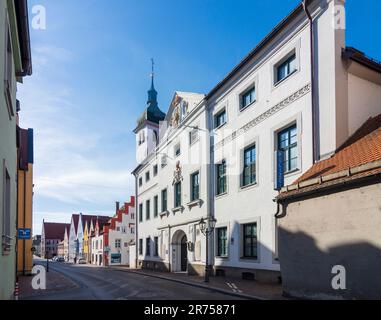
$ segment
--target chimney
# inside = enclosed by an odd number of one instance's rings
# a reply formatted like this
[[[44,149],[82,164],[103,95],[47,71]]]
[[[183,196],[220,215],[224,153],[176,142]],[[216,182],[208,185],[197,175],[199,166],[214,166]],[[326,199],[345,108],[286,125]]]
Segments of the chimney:
[[[117,201],[116,204],[116,212],[117,214],[120,208],[120,202]]]

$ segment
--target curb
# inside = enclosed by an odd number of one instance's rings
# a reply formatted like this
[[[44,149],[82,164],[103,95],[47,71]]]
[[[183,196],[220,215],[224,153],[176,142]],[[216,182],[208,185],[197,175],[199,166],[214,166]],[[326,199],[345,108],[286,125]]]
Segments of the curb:
[[[140,275],[145,276],[149,276],[151,277],[174,282],[192,286],[210,290],[213,291],[229,295],[251,300],[267,300],[267,299],[260,297],[246,294],[242,293],[237,293],[229,291],[228,290],[209,286],[194,282],[187,281],[178,279],[174,279],[172,278],[159,275],[151,274],[139,271],[136,271],[119,268],[115,267],[110,267],[113,269],[117,271],[126,272]]]

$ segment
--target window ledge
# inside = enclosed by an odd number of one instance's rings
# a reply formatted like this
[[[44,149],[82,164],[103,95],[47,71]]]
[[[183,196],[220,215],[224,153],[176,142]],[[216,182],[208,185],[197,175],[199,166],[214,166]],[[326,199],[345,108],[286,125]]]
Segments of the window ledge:
[[[223,192],[225,193],[217,194],[216,193],[215,198],[218,199],[228,195],[228,192]]]
[[[214,128],[215,132],[216,131],[225,126],[226,124],[227,126],[227,122],[222,123],[224,124],[219,125],[219,126]]]
[[[300,172],[300,169],[299,168],[295,168],[295,169],[285,172],[284,175],[285,177],[294,175],[295,174]]]
[[[171,209],[173,213],[175,213],[181,211],[181,213],[184,209],[184,208],[182,205]]]
[[[241,112],[245,111],[247,109],[253,105],[258,101],[256,100],[253,101],[249,104],[244,107],[240,107],[239,110]]]
[[[298,69],[296,69],[284,78],[275,83],[274,84],[274,88],[276,88],[277,87],[288,79],[298,71]]]
[[[252,263],[260,263],[259,259],[257,258],[244,257],[240,257],[240,261],[244,261]]]
[[[159,214],[162,219],[164,216],[168,216],[169,215],[169,211],[167,210],[164,211]]]
[[[258,185],[258,183],[256,182],[254,182],[249,184],[241,186],[240,187],[241,190],[245,190]]]
[[[194,207],[198,205],[200,207],[202,206],[203,202],[203,200],[199,199],[192,201],[188,203],[187,204],[188,207],[190,208]]]

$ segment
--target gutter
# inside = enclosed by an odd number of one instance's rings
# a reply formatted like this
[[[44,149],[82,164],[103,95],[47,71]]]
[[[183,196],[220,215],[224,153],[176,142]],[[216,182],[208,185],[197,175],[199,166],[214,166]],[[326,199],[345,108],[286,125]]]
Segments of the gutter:
[[[321,190],[325,190],[342,185],[356,182],[357,181],[374,176],[380,175],[381,165],[381,159],[373,162],[344,170],[339,172],[306,180],[296,184],[285,187],[282,189],[282,193],[276,197],[276,201],[279,203],[298,198],[304,197],[311,194],[315,194]],[[360,174],[360,177],[355,176]]]
[[[20,44],[21,55],[22,63],[22,72],[17,72],[16,77],[23,77],[32,75],[32,66],[31,49],[29,28],[28,9],[27,0],[15,0],[15,7],[17,18],[18,33]]]
[[[240,71],[244,66],[248,62],[274,38],[280,33],[282,29],[290,23],[297,15],[303,11],[303,6],[304,5],[300,4],[287,16],[276,26],[272,30],[249,54],[245,57],[243,59],[239,64],[235,66],[231,72],[211,90],[206,96],[206,100],[208,100],[231,79],[232,79],[236,72]]]

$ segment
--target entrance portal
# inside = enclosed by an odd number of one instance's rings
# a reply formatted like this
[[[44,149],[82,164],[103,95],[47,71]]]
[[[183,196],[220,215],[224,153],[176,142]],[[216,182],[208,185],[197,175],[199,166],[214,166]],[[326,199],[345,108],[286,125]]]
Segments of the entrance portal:
[[[187,236],[184,231],[180,230],[179,230],[174,233],[174,234],[172,238],[172,271],[175,272],[187,272],[188,262]]]

